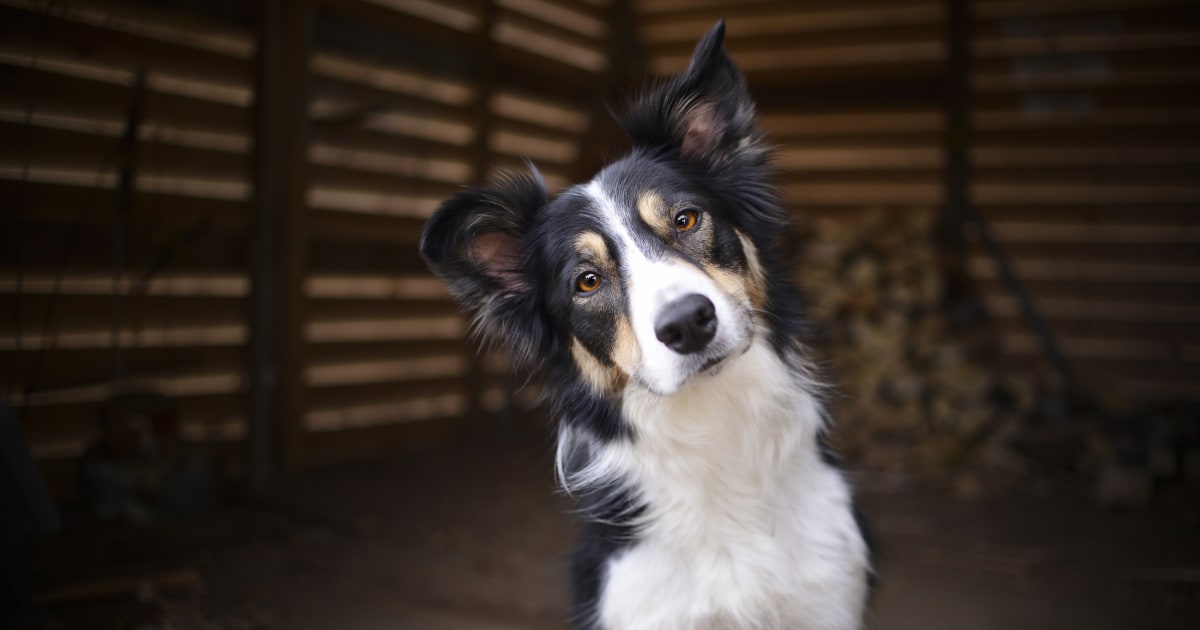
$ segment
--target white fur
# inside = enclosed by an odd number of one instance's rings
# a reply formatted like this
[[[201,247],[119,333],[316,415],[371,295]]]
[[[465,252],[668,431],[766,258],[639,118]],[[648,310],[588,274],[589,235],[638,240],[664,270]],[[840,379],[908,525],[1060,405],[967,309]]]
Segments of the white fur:
[[[604,446],[587,476],[619,475],[632,485],[649,508],[640,523],[638,543],[610,561],[599,607],[600,626],[611,629],[858,629],[866,596],[867,551],[852,513],[849,488],[840,473],[820,460],[814,440],[822,418],[809,384],[802,381],[760,340],[716,376],[700,376],[671,397],[662,397],[632,385],[625,395],[624,414],[635,426],[637,438]]]

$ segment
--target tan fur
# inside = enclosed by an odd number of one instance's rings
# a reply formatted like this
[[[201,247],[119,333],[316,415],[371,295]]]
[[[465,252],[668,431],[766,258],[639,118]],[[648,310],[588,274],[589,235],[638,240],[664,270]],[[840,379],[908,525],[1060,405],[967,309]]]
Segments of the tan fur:
[[[639,196],[636,206],[640,217],[653,231],[665,238],[670,237],[673,229],[669,222],[662,198],[655,192],[645,192]]]
[[[582,376],[597,393],[607,393],[615,391],[615,381],[612,369],[604,365],[589,352],[577,338],[572,338],[571,352],[575,362],[579,369]]]
[[[583,377],[597,393],[612,394],[624,387],[628,381],[628,374],[639,356],[631,329],[623,317],[619,323],[614,354],[614,366],[606,366],[598,359],[576,338],[572,339],[571,349],[572,355]]]
[[[597,232],[587,231],[582,233],[576,238],[575,245],[576,249],[584,259],[589,260],[596,264],[606,264],[611,260],[609,254],[605,241]]]
[[[738,230],[736,233],[741,243],[747,263],[747,281],[745,289],[753,307],[760,310],[766,307],[766,284],[765,273],[761,265],[756,247],[745,234]]]

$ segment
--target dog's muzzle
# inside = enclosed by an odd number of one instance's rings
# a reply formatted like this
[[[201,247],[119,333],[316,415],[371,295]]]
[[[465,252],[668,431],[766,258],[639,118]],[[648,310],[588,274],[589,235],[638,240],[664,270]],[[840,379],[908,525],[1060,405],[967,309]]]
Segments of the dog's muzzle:
[[[674,351],[680,354],[691,354],[704,349],[715,336],[718,324],[715,307],[710,299],[700,294],[690,294],[666,304],[655,319],[655,333],[658,340]]]

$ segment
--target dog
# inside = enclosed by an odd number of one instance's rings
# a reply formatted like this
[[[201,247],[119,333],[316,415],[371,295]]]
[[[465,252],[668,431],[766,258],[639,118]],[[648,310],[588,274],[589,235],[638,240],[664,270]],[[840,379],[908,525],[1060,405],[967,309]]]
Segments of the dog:
[[[803,340],[807,323],[784,248],[788,222],[772,185],[772,169],[745,79],[724,50],[723,20],[700,39],[687,70],[655,85],[616,117],[633,142],[630,154],[551,199],[537,171],[500,176],[493,185],[462,191],[436,209],[422,236],[421,254],[470,313],[475,331],[506,348],[516,368],[541,377],[547,405],[557,420],[557,471],[563,489],[577,501],[582,530],[571,568],[575,627],[591,629],[860,629],[872,578],[871,554],[848,483],[825,445],[827,422],[820,383]]]

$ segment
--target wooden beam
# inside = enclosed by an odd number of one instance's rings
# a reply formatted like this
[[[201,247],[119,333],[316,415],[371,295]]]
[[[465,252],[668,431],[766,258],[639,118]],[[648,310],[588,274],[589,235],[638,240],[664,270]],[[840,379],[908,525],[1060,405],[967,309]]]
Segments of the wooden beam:
[[[305,463],[303,417],[306,410],[304,380],[305,352],[304,325],[306,321],[304,283],[307,266],[308,238],[305,197],[308,182],[307,151],[308,144],[309,60],[312,44],[313,4],[311,0],[263,0],[260,8],[256,108],[256,214],[253,258],[251,347],[252,367],[250,405],[249,478],[253,488],[263,490],[276,470],[296,470]]]

